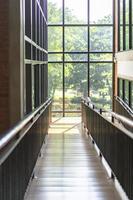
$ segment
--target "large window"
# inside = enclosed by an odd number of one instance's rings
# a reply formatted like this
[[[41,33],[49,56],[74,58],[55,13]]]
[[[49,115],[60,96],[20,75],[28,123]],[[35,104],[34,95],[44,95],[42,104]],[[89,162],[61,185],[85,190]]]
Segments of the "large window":
[[[89,95],[97,106],[107,109],[111,109],[112,99],[112,71],[113,57],[112,59],[113,47],[113,0],[102,0],[102,2],[98,0],[48,0],[48,30],[49,38],[48,44],[49,58],[49,83],[50,87],[49,94],[53,96],[54,101],[53,106],[53,111],[59,111],[65,115],[70,115],[75,112],[77,117],[77,113],[80,112],[80,101],[82,96],[87,96]],[[56,87],[54,90],[54,82]]]

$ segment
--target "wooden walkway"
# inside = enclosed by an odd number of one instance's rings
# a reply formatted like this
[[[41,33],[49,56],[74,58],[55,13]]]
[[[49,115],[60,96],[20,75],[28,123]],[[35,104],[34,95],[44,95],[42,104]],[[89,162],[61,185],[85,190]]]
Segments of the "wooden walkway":
[[[82,133],[80,122],[80,118],[63,118],[52,123],[52,124],[50,129],[46,147],[44,147],[43,151],[43,155],[38,161],[37,165],[36,176],[33,180],[30,187],[27,195],[26,200],[119,200],[120,198],[116,190],[112,181],[108,176],[91,142],[86,135]]]

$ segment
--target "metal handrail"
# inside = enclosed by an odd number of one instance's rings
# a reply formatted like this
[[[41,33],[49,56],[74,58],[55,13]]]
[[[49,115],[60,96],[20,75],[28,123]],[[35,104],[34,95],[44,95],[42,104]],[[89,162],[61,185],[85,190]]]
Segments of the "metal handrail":
[[[85,128],[87,133],[92,139],[93,143],[98,147],[99,151],[99,155],[105,159],[109,166],[111,170],[111,176],[113,179],[117,179],[119,183],[122,187],[123,188],[125,193],[129,198],[130,199],[132,199],[133,195],[131,188],[132,188],[133,182],[132,176],[131,176],[133,168],[132,156],[133,146],[133,135],[132,130],[127,130],[130,128],[129,127],[121,125],[118,120],[113,119],[113,118],[117,118],[117,119],[126,123],[129,125],[133,126],[133,121],[115,113],[111,112],[109,117],[105,115],[100,114],[100,112],[94,108],[93,110],[91,103],[86,103],[82,100],[82,116],[83,128]],[[123,176],[123,172],[125,172],[126,176]],[[112,116],[111,120],[110,116]]]
[[[110,116],[116,119],[122,123],[129,126],[129,127],[133,128],[133,121],[126,117],[115,113],[116,112],[107,111],[101,110],[103,109],[98,109],[91,100],[90,98],[85,99],[87,98],[82,98],[82,100],[88,107],[90,103],[91,104],[93,108],[94,109],[99,110],[99,112],[100,114],[105,113],[109,114]]]
[[[21,121],[14,127],[10,130],[3,134],[1,138],[0,139],[0,150],[4,148],[14,137],[16,137],[19,132],[30,122],[32,121],[30,120],[33,120],[36,115],[39,114],[41,115],[43,113],[40,113],[42,110],[47,108],[50,104],[52,100],[50,99],[47,100],[47,101],[38,108],[32,113],[27,116],[26,118]]]
[[[81,101],[83,101],[86,105],[90,105],[91,103],[92,108],[95,109],[101,113],[102,112],[107,112],[103,110],[102,109],[97,107],[93,101],[92,103],[92,99],[91,101],[90,97],[85,98],[83,97],[82,96]]]
[[[120,105],[121,103],[123,107],[124,106],[125,109],[129,112],[132,117],[133,117],[133,112],[131,108],[119,97],[117,96],[113,97],[118,101],[119,101]]]
[[[113,112],[108,112],[112,115],[111,116],[123,123],[127,125],[132,128],[133,128],[133,121],[128,118],[121,115],[117,114]]]

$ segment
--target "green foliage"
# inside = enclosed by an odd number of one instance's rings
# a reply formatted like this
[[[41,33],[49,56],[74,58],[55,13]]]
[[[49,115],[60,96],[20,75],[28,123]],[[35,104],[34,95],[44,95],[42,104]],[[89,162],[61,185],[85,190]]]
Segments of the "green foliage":
[[[48,68],[49,80],[49,88],[48,86],[49,90],[49,93],[51,97],[53,97],[57,88],[60,88],[58,89],[62,88],[62,64],[61,64],[55,63],[57,64],[49,64]]]
[[[57,7],[56,3],[53,3],[49,1],[48,4],[48,22],[51,22],[49,23],[54,24],[61,23],[62,19],[62,10],[61,9]]]
[[[83,54],[78,55],[74,54],[65,54],[65,60],[70,61],[74,61],[76,60],[78,64],[69,63],[65,64],[65,93],[67,108],[70,109],[77,109],[77,105],[80,104],[80,100],[81,96],[87,96],[87,83],[88,65],[81,63],[79,65],[78,61],[83,60],[87,60],[87,55]],[[112,64],[90,64],[90,82],[91,96],[93,100],[99,105],[106,108],[110,108],[111,103],[112,89]],[[88,39],[87,27],[65,27],[65,51],[73,52],[77,51],[82,52],[87,51],[88,45]],[[90,27],[90,47],[92,51],[99,51],[99,52],[112,50],[112,27]],[[62,81],[63,68],[62,64],[55,63],[57,64],[49,64],[49,92],[50,96],[54,96],[54,99],[58,102],[58,106],[60,106],[62,99]],[[49,27],[49,43],[49,51],[55,51],[59,52],[62,51],[62,27]],[[48,8],[49,6],[49,15],[48,19],[50,23],[61,23],[62,15],[62,10],[54,4],[50,2]],[[102,61],[107,61],[111,59],[109,54],[91,54],[91,60]],[[66,21],[70,21],[73,23],[82,23],[73,15],[71,10],[67,9],[65,15]],[[111,16],[107,16],[102,19],[97,23],[106,24],[111,24]],[[50,55],[50,59],[57,61],[62,61],[62,54]]]
[[[90,30],[90,47],[91,51],[101,51],[99,52],[106,51],[111,51],[112,49],[112,27],[91,27]]]
[[[87,27],[65,27],[65,37],[66,35],[65,42],[65,51],[69,51],[73,52],[78,51],[82,52],[83,51],[87,51],[88,44],[86,43],[88,43],[87,38]]]

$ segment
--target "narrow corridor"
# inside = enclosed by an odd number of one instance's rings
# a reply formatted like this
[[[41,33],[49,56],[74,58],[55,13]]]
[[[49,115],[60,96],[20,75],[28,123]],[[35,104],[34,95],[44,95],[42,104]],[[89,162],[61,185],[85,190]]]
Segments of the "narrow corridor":
[[[47,142],[44,146],[42,154],[37,163],[36,170],[36,175],[31,184],[27,193],[26,200],[82,200],[119,200],[120,198],[116,190],[112,181],[108,176],[89,138],[83,133],[80,122],[80,118],[61,118],[53,122],[50,127]]]

